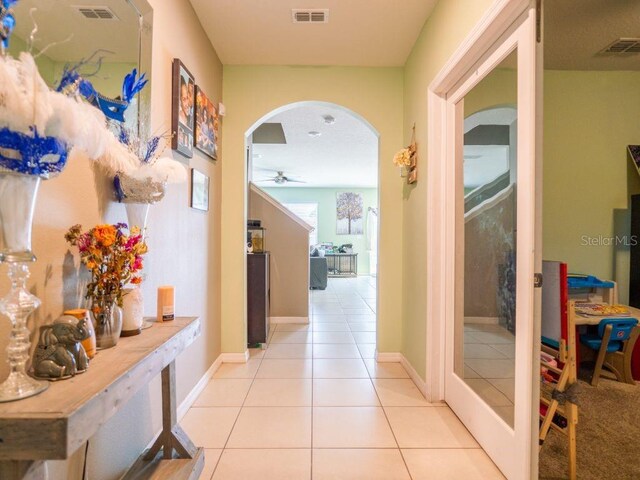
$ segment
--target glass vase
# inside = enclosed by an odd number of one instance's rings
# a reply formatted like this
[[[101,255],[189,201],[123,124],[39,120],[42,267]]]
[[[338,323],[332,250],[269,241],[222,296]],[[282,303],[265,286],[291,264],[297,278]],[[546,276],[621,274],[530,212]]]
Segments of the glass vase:
[[[122,310],[116,305],[115,295],[105,295],[92,298],[91,310],[96,334],[96,345],[98,350],[114,347],[117,343],[122,329]]]
[[[28,376],[26,372],[26,365],[29,358],[30,344],[30,334],[27,324],[27,319],[40,305],[40,300],[29,292],[26,287],[26,281],[30,275],[27,263],[8,263],[8,275],[11,281],[11,290],[5,297],[0,300],[0,313],[9,317],[12,327],[9,344],[7,348],[7,355],[10,371],[8,378],[0,385],[0,402],[13,401],[35,395],[47,389],[49,384],[45,381],[38,381]]]
[[[148,216],[150,208],[150,203],[125,203],[125,208],[127,215],[128,225],[129,229],[135,226],[139,227],[144,238],[146,235],[146,231]]]
[[[14,263],[36,261],[31,249],[31,240],[32,224],[35,202],[41,179],[36,176],[24,175],[11,172],[0,172],[0,262]]]
[[[32,224],[36,198],[41,179],[38,177],[3,171],[0,175],[0,262],[8,263],[8,274],[11,284],[10,292],[0,300],[0,314],[6,315],[10,320],[12,326],[7,352],[10,373],[8,377],[0,386],[0,402],[13,401],[37,394],[48,388],[48,382],[35,380],[27,375],[27,362],[29,358],[30,342],[30,332],[27,326],[28,317],[40,306],[40,300],[29,292],[25,284],[30,275],[28,263],[36,260],[31,250]]]

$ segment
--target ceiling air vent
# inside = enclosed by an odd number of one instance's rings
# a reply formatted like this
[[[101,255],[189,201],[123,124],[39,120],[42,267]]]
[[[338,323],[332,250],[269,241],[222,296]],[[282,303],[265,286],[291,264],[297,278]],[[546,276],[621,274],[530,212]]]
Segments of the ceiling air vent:
[[[640,53],[640,38],[620,38],[612,43],[602,51],[602,53],[609,54],[619,54],[636,53]]]
[[[74,6],[75,9],[83,16],[88,19],[105,20],[117,20],[117,17],[113,11],[109,7],[105,6]]]
[[[292,17],[293,23],[328,23],[329,15],[329,9],[292,9]]]

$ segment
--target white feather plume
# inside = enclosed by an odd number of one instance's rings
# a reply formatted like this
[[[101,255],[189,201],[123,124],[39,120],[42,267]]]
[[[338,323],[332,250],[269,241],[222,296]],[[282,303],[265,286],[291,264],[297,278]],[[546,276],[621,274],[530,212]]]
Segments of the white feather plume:
[[[154,182],[168,183],[181,183],[187,180],[187,175],[184,166],[180,163],[168,157],[161,157],[152,162],[141,166],[131,174],[132,177],[139,180],[143,180],[150,177]]]
[[[0,98],[5,99],[0,104],[0,127],[23,133],[29,133],[31,127],[35,126],[40,135],[53,136],[62,139],[70,147],[76,147],[85,151],[90,158],[95,159],[103,156],[110,141],[109,134],[113,137],[107,129],[104,115],[97,109],[85,103],[51,90],[42,78],[32,55],[23,51],[17,60],[8,55],[0,57]]]

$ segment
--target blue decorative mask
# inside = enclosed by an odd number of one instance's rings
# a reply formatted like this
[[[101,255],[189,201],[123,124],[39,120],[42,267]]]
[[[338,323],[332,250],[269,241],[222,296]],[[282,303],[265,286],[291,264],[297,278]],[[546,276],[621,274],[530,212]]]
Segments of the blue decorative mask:
[[[39,176],[45,178],[57,175],[64,169],[68,155],[68,146],[61,140],[54,137],[40,136],[33,126],[30,134],[26,134],[12,131],[6,128],[0,129],[0,171],[7,170],[27,175]]]
[[[101,110],[107,118],[121,122],[124,122],[124,113],[137,93],[141,91],[147,83],[144,73],[140,78],[137,78],[137,69],[133,69],[133,71],[125,76],[122,89],[122,99],[111,99],[97,92],[91,82],[81,76],[78,70],[83,63],[70,67],[65,67],[61,81],[56,90],[66,94],[78,93],[90,103]]]
[[[9,44],[9,39],[15,27],[15,18],[13,14],[12,7],[16,4],[18,0],[2,0],[0,6],[0,40],[4,48],[8,48]]]

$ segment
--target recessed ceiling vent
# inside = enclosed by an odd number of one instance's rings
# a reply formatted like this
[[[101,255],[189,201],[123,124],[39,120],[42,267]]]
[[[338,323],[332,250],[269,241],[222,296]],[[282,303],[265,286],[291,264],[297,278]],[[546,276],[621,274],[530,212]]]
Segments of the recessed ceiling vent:
[[[292,17],[293,23],[311,23],[315,24],[328,23],[329,17],[329,9],[292,9]]]
[[[620,38],[612,43],[602,51],[602,53],[609,54],[621,54],[640,53],[640,38]]]
[[[109,7],[105,6],[73,6],[81,15],[88,19],[103,20],[117,20],[118,18],[115,14]]]

